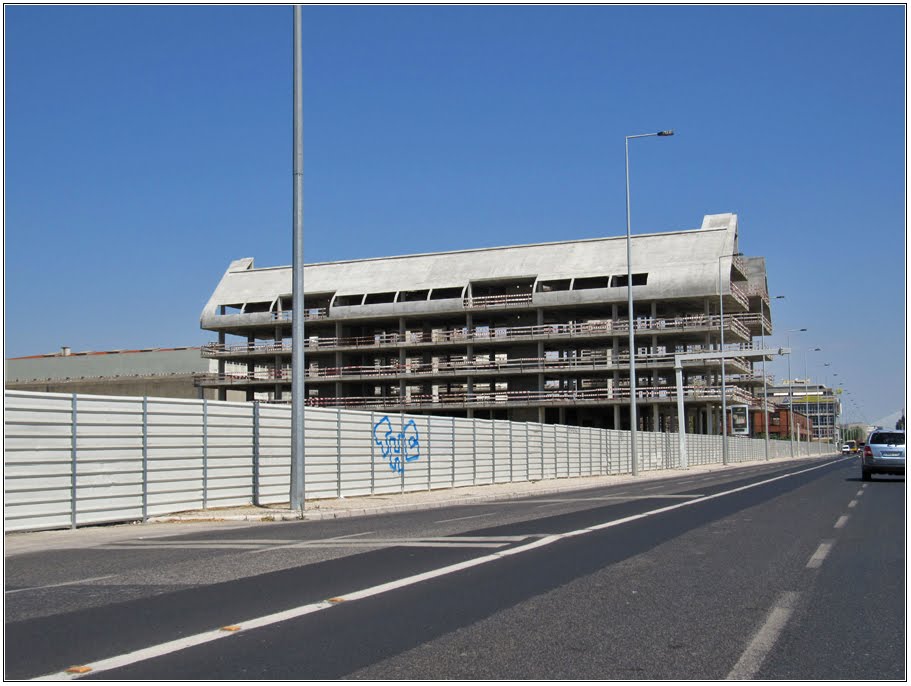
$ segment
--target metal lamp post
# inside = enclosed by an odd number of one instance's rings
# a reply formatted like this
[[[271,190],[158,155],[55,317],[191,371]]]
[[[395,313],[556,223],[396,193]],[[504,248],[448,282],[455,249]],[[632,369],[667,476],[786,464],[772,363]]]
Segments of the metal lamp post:
[[[765,356],[762,359],[762,365],[764,400],[764,408],[765,460],[769,461],[769,422],[767,384],[767,378],[765,364]],[[762,348],[765,348],[764,338],[765,334],[765,320],[763,310],[764,301],[760,297],[761,317],[761,342]],[[774,299],[784,299],[786,296],[774,296]]]
[[[723,464],[728,465],[727,427],[726,380],[726,370],[724,357],[722,355],[721,362],[721,386],[722,408],[722,419],[721,417],[723,439],[722,444],[722,450]],[[739,252],[720,256],[718,257],[718,279],[719,301],[720,325],[720,351],[724,353],[724,322],[723,299],[721,261],[723,259],[740,256],[744,253]]]
[[[305,396],[304,305],[303,220],[303,112],[301,6],[295,5],[293,10],[293,227],[292,302],[292,401],[290,503],[292,509],[303,510],[305,506],[304,409]]]
[[[793,380],[791,376],[791,356],[789,353],[788,358],[788,371],[789,407],[789,424],[790,454],[794,459],[794,419],[793,396]],[[787,330],[787,346],[790,350],[790,334],[796,332],[806,332],[806,328]]]
[[[673,129],[651,133],[625,136],[626,162],[626,179],[627,251],[627,276],[630,370],[630,425],[631,469],[633,477],[638,474],[638,464],[636,434],[637,430],[635,348],[634,335],[634,319],[632,285],[631,248],[630,190],[629,173],[629,141],[636,138],[651,137],[665,137],[674,135]]]

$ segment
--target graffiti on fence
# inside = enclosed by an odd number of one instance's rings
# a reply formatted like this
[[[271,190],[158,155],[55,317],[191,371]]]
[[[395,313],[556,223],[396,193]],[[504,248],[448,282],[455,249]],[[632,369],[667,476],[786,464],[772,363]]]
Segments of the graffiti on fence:
[[[387,461],[391,469],[396,472],[403,473],[406,462],[410,462],[420,459],[420,436],[414,419],[410,419],[404,423],[400,431],[396,432],[389,417],[384,415],[373,427],[373,439],[382,452],[382,458]]]

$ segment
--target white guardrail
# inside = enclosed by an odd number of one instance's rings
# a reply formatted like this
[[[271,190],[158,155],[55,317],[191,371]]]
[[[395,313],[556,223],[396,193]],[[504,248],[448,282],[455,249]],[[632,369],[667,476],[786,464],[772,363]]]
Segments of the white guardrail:
[[[291,407],[253,403],[5,391],[4,436],[4,531],[37,530],[136,520],[188,510],[250,504],[287,504],[289,497]],[[391,493],[568,477],[630,473],[629,432],[573,426],[308,407],[305,412],[305,497],[311,499]],[[641,470],[659,470],[679,467],[677,434],[638,432]],[[687,435],[690,465],[721,463],[721,436]],[[761,460],[765,456],[763,439],[729,437],[730,462]],[[788,441],[770,441],[770,458],[790,455]],[[830,444],[810,444],[813,455],[831,452]]]

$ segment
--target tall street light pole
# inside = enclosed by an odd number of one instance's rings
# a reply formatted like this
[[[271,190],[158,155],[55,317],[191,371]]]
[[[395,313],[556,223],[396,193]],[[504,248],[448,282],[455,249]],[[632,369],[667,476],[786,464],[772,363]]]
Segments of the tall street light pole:
[[[302,69],[301,6],[295,5],[293,10],[293,220],[292,309],[292,403],[290,501],[290,509],[303,510],[305,505],[304,408],[305,401],[304,300],[303,219],[303,98]]]
[[[722,448],[723,464],[727,466],[728,462],[727,429],[726,376],[725,358],[721,356],[721,385],[722,407],[722,433],[723,437]],[[736,257],[744,253],[738,252],[719,256],[718,261],[718,279],[719,301],[720,327],[720,351],[724,353],[724,320],[722,279],[721,262],[723,259]]]
[[[631,469],[633,477],[638,475],[637,442],[636,379],[635,356],[633,296],[632,287],[630,194],[629,153],[629,143],[631,139],[656,136],[665,137],[674,135],[673,129],[651,133],[625,136],[626,166],[626,178],[627,252],[627,280],[630,372],[630,427]]]
[[[789,400],[788,406],[789,416],[789,426],[790,452],[791,458],[795,458],[794,451],[794,419],[793,396],[793,380],[791,374],[791,355],[789,352],[788,357],[788,378]],[[790,351],[790,334],[797,332],[806,332],[806,328],[787,330],[787,346]]]
[[[768,404],[767,381],[765,362],[765,356],[762,357],[762,366],[764,397],[764,408],[765,460],[769,461],[769,419]],[[763,310],[764,300],[760,297],[761,317],[761,345],[764,350],[766,345],[764,341],[765,331],[765,320]],[[774,296],[774,299],[784,299],[786,296]]]

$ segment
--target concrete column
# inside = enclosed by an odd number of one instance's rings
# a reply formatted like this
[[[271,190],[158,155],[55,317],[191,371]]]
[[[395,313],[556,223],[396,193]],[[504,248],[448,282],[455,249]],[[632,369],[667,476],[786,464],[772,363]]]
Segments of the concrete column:
[[[276,352],[273,363],[273,368],[276,379],[279,379],[282,368],[282,357]],[[282,397],[282,385],[280,381],[276,381],[273,393],[273,398],[279,401]],[[281,345],[282,341],[281,326],[276,326],[274,330],[274,343],[277,347]]]
[[[337,351],[334,355],[334,365],[337,369],[344,365],[344,358],[343,353]],[[334,389],[333,393],[335,397],[342,397],[344,393],[342,383],[341,381],[337,381],[333,384]],[[335,336],[337,341],[343,337],[342,323],[339,321],[335,321]]]
[[[473,344],[469,342],[466,346],[466,357],[469,365],[473,364],[474,358],[474,348]],[[466,381],[466,390],[469,395],[474,391],[473,377],[469,371]],[[469,311],[466,315],[466,326],[470,334],[474,327],[473,316]],[[469,411],[469,417],[473,417],[473,413]]]
[[[400,317],[398,324],[398,331],[400,339],[404,340],[406,332],[406,323],[404,317]],[[404,369],[406,361],[406,351],[404,347],[399,349],[398,361],[400,368]],[[400,397],[404,399],[405,395],[406,387],[408,380],[402,377],[399,382],[399,391]]]

